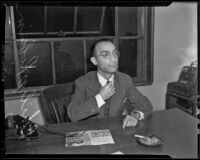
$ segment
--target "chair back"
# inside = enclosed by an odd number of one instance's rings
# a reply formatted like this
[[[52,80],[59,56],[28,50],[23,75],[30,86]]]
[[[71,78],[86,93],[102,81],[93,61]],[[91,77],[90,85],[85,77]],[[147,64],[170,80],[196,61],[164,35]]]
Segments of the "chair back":
[[[67,107],[71,99],[71,97],[74,91],[74,83],[72,82],[68,83],[62,84],[57,84],[54,86],[47,88],[43,90],[43,98],[44,104],[43,108],[44,116],[46,120],[47,123],[55,123],[70,122],[70,120],[67,113]]]

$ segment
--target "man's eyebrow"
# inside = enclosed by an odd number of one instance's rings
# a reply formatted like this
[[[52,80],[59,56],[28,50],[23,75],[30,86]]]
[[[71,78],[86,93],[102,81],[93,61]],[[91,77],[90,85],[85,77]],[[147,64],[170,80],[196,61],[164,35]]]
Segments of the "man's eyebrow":
[[[107,50],[102,50],[101,53],[104,52],[110,52]]]
[[[104,52],[110,52],[107,50],[102,50],[101,53]],[[114,51],[118,50],[116,49],[112,50]]]

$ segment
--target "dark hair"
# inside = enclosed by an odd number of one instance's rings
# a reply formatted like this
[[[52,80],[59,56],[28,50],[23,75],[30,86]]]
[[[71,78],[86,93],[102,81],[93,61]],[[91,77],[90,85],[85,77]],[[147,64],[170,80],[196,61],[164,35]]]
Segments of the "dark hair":
[[[90,56],[91,54],[90,58],[91,57],[95,56],[95,48],[98,43],[103,42],[109,42],[113,43],[110,39],[104,38],[100,39],[99,39],[94,42],[91,46],[90,51]]]

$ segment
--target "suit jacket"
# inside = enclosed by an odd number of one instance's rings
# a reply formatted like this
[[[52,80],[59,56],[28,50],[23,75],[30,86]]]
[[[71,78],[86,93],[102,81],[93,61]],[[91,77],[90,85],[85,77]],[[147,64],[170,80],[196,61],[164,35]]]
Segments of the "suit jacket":
[[[97,95],[102,87],[98,79],[96,71],[92,71],[90,72],[89,72],[85,75],[78,78],[75,82],[75,91],[69,104],[67,108],[67,112],[69,117],[72,121],[76,121],[85,119],[100,118],[105,118],[105,112],[106,108],[109,108],[109,117],[121,115],[124,110],[124,109],[129,113],[133,110],[137,110],[143,112],[145,117],[146,118],[152,110],[153,108],[149,100],[139,92],[135,86],[131,77],[127,74],[117,71],[115,74],[114,81],[115,93],[104,105],[99,108],[98,107],[95,95]],[[128,106],[127,104],[128,101]]]

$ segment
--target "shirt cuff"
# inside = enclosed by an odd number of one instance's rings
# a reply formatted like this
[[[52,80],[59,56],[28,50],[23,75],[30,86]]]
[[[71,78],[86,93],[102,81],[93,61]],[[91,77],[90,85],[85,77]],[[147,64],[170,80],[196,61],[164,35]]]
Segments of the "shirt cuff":
[[[137,112],[135,113],[139,113],[139,117],[138,120],[143,120],[144,118],[144,113],[140,111],[136,110],[133,110],[132,113]]]
[[[98,94],[95,96],[97,103],[99,109],[103,104],[104,106],[105,102],[101,96],[102,95]]]

